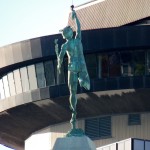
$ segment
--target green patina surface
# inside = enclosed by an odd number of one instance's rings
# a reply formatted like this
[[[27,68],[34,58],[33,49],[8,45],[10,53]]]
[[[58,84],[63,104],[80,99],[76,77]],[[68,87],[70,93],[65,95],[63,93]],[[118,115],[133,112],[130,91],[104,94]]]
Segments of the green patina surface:
[[[76,113],[77,98],[76,94],[77,92],[77,88],[78,82],[80,86],[86,88],[84,89],[89,90],[90,88],[90,81],[86,66],[85,59],[83,53],[83,48],[81,40],[81,32],[80,23],[77,16],[75,11],[73,10],[73,6],[71,6],[72,10],[72,20],[74,20],[76,25],[76,34],[74,39],[73,36],[73,29],[69,26],[66,27],[62,30],[61,30],[63,38],[67,40],[66,41],[61,47],[61,49],[59,53],[58,44],[58,39],[55,39],[55,49],[57,57],[58,64],[57,67],[60,73],[60,68],[63,61],[64,56],[67,52],[68,60],[68,85],[70,93],[69,102],[70,100],[70,108],[72,112],[72,117],[70,121],[72,127],[71,129],[66,136],[83,136],[84,134],[84,132],[80,129],[76,129],[76,119],[77,111]]]

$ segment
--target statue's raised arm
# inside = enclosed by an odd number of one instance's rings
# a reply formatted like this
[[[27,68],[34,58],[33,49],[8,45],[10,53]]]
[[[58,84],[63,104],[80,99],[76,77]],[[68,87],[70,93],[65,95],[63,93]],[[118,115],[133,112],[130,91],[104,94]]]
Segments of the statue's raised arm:
[[[76,26],[76,38],[80,38],[81,40],[81,28],[79,20],[76,14],[75,10],[72,10],[72,19],[75,20]]]

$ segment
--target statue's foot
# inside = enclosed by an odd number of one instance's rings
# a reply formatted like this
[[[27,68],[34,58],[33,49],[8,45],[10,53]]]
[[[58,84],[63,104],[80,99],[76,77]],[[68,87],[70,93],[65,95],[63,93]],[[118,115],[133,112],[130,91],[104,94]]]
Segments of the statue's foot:
[[[75,137],[80,137],[85,136],[85,134],[83,130],[81,129],[71,129],[66,135],[66,137],[77,136]]]

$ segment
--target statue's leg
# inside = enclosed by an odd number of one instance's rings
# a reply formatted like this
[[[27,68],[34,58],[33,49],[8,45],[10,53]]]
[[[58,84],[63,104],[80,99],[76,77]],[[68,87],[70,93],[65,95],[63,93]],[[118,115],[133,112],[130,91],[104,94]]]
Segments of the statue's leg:
[[[69,99],[70,103],[70,107],[72,111],[72,117],[70,123],[71,121],[72,127],[74,130],[76,127],[76,111],[77,99],[76,95],[77,89],[78,78],[77,77],[77,73],[75,72],[68,71],[68,85],[70,93],[70,97]]]

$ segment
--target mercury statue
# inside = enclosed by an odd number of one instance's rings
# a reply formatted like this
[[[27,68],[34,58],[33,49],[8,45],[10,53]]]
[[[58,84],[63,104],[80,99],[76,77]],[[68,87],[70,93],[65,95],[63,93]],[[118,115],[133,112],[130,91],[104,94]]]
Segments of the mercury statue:
[[[62,31],[61,30],[63,38],[67,40],[66,41],[61,47],[60,53],[59,54],[58,43],[58,39],[55,39],[55,49],[57,57],[58,64],[57,65],[58,70],[60,71],[61,64],[62,64],[65,53],[67,53],[68,59],[68,85],[70,93],[69,102],[70,100],[70,108],[72,112],[72,117],[70,121],[72,127],[70,132],[66,135],[69,136],[76,135],[78,136],[79,131],[80,130],[76,129],[76,119],[77,111],[76,113],[77,97],[76,95],[77,91],[77,86],[79,81],[79,85],[87,90],[90,90],[90,81],[83,53],[83,48],[81,40],[81,30],[80,23],[76,14],[75,10],[73,10],[73,6],[72,5],[71,19],[75,21],[76,25],[76,34],[74,39],[73,36],[73,29],[69,26],[65,27]]]

